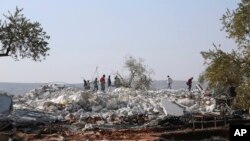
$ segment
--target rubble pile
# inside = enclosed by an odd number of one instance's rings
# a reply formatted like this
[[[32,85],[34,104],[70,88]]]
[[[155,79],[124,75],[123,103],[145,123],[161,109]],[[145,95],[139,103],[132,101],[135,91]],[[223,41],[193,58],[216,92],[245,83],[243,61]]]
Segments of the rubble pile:
[[[85,128],[92,128],[92,125],[115,125],[126,124],[130,125],[157,124],[159,122],[153,122],[168,116],[180,116],[189,113],[196,112],[201,113],[212,112],[215,107],[215,100],[210,97],[204,97],[197,91],[190,92],[183,90],[152,90],[146,91],[134,90],[127,88],[118,88],[104,93],[99,91],[97,92],[80,90],[76,88],[68,87],[62,84],[49,84],[33,90],[22,96],[18,96],[13,98],[14,106],[14,111],[20,109],[29,109],[43,111],[54,116],[54,118],[60,121],[69,121],[72,123],[80,123],[85,125]]]

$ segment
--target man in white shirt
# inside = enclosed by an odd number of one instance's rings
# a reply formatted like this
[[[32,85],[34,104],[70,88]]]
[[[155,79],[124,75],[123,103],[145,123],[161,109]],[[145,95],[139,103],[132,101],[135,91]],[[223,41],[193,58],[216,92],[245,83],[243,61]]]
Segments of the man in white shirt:
[[[168,75],[167,77],[168,85],[167,89],[171,89],[171,86],[173,82],[172,78]]]

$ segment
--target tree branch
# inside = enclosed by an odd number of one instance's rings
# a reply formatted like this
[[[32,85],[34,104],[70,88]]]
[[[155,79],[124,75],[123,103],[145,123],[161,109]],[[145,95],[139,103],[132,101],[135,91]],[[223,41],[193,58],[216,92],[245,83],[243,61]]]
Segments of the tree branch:
[[[6,51],[6,53],[4,53],[0,54],[0,57],[4,57],[9,56],[9,53],[11,49],[10,48],[9,46]]]
[[[10,56],[5,54],[0,54],[0,57],[5,57]]]
[[[0,54],[0,57],[10,56],[9,55],[11,49],[10,45],[12,41],[12,40],[11,38],[11,42],[10,42],[8,47],[5,53]]]

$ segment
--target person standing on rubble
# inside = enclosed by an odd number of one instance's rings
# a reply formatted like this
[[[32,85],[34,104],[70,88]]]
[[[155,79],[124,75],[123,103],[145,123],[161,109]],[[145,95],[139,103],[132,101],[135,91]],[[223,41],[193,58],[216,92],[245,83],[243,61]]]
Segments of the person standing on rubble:
[[[231,83],[228,88],[227,92],[230,100],[230,105],[236,104],[236,99],[235,98],[237,94],[236,91],[236,87],[234,83]]]
[[[98,91],[98,78],[95,78],[94,83],[93,81],[94,91]]]
[[[172,78],[168,75],[167,78],[168,85],[167,89],[171,89],[171,86],[173,82]]]
[[[116,88],[120,87],[120,80],[118,76],[115,76],[114,80],[115,78],[114,83],[114,84]]]
[[[87,82],[84,78],[83,82],[84,80],[84,84],[83,87],[84,85],[84,90],[87,90]]]
[[[87,90],[90,90],[90,82],[91,81],[87,80]]]
[[[111,87],[111,79],[109,74],[107,81],[108,84],[108,88]]]
[[[188,90],[191,91],[192,86],[192,82],[193,78],[192,76],[191,79],[190,77],[186,83],[188,86]]]
[[[101,90],[102,91],[104,92],[105,90],[105,75],[104,75],[100,78]]]
[[[229,85],[228,90],[228,95],[231,97],[236,97],[236,90],[235,83],[234,85],[233,83]]]

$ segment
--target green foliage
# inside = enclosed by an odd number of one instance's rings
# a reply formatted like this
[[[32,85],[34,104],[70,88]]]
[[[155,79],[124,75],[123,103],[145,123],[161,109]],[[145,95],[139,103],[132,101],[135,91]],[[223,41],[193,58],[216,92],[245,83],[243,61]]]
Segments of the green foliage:
[[[211,50],[207,52],[201,52],[202,55],[205,60],[209,60],[212,61],[208,63],[207,62],[208,66],[206,70],[203,75],[204,78],[209,81],[209,85],[210,87],[223,86],[225,87],[233,83],[237,85],[239,83],[241,76],[241,69],[240,71],[241,65],[239,61],[235,52],[230,53],[226,53],[221,50],[217,48],[215,50]]]
[[[198,82],[201,84],[202,84],[206,81],[205,80],[204,74],[200,74],[198,78]]]
[[[224,25],[223,28],[228,34],[228,37],[231,38],[235,39],[235,40],[239,45],[240,46],[246,47],[248,46],[249,48],[250,34],[250,0],[242,0],[241,3],[238,4],[238,8],[232,11],[227,10],[227,11],[222,17],[222,24]]]
[[[50,38],[46,33],[38,22],[32,22],[21,14],[22,10],[17,8],[14,14],[9,13],[9,15],[5,15],[3,16],[7,19],[5,21],[1,22],[0,23],[0,57],[9,56],[13,57],[16,61],[19,58],[30,58],[35,61],[40,61],[45,58],[48,54],[49,53],[47,53],[49,49],[47,40]]]
[[[229,38],[231,38],[235,40],[237,44],[238,48],[228,53],[221,50],[214,45],[215,49],[203,52],[200,52],[205,60],[205,62],[208,66],[202,76],[209,82],[210,87],[221,92],[226,92],[229,85],[233,84],[237,87],[236,89],[237,93],[235,106],[245,109],[250,108],[250,103],[249,105],[250,97],[250,43],[250,0],[242,0],[237,9],[233,11],[226,10],[228,11],[223,15],[222,20],[223,28],[227,33]]]
[[[249,103],[250,97],[250,78],[248,78],[244,80],[237,89],[238,95],[237,93],[236,101],[234,106],[238,108],[247,109],[249,109],[250,107],[250,101]]]

